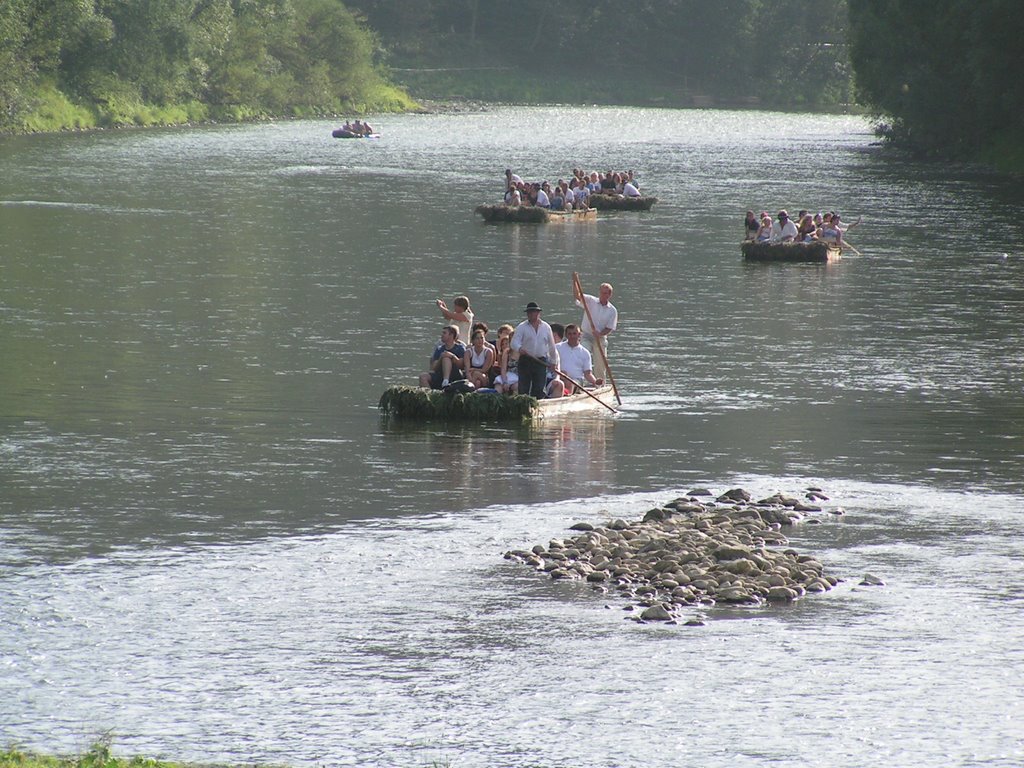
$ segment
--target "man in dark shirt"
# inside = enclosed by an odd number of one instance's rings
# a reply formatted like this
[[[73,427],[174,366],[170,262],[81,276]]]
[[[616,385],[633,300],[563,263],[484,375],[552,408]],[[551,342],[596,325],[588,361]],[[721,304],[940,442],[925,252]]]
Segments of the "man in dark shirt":
[[[419,382],[421,387],[436,389],[442,389],[453,381],[461,380],[464,376],[463,368],[466,349],[463,344],[458,341],[459,329],[453,325],[443,326],[441,333],[441,340],[432,354],[429,371],[420,375]]]

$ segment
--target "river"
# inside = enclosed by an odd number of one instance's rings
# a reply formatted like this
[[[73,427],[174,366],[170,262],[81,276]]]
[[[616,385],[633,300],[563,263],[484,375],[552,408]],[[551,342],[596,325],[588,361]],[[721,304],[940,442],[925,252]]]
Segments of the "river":
[[[117,752],[192,761],[381,766],[1018,766],[1024,762],[1024,571],[1024,260],[1020,185],[965,166],[923,165],[880,152],[863,118],[729,111],[502,106],[474,113],[377,117],[381,140],[333,141],[327,120],[0,138],[0,742],[58,753],[79,751],[109,732]],[[766,495],[822,487],[827,511],[787,532],[794,549],[819,556],[840,585],[785,608],[693,610],[704,626],[634,624],[618,596],[544,578],[501,554],[563,536],[571,522],[629,518],[698,486]],[[385,386],[416,381],[442,324],[433,300],[465,293],[490,327],[521,320],[524,303],[537,300],[549,321],[578,322],[569,279],[576,270],[588,290],[611,281],[622,324],[610,347],[623,413],[526,428],[398,425],[383,421],[374,407]],[[485,226],[472,208],[499,199],[507,166],[529,179],[558,178],[575,168],[636,169],[642,190],[661,199],[650,214],[614,214],[571,226]],[[742,262],[738,246],[744,210],[840,210],[857,251],[830,265],[755,265]],[[859,586],[868,571],[886,586]]]

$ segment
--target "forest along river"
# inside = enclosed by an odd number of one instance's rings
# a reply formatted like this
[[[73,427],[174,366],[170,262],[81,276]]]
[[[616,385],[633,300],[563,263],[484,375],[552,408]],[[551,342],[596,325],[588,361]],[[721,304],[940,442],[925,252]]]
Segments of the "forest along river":
[[[0,742],[55,752],[78,751],[108,730],[118,751],[193,761],[347,765],[947,765],[1018,766],[1024,759],[1024,577],[1020,545],[1024,516],[1024,258],[1019,187],[968,168],[915,164],[879,154],[863,119],[743,112],[498,107],[478,114],[376,117],[381,141],[333,141],[329,121],[0,138]],[[693,610],[704,626],[633,624],[619,595],[547,579],[501,554],[564,536],[572,522],[634,518],[696,486],[766,495],[820,486],[830,498],[824,513],[788,532],[792,547],[820,558],[841,584],[789,607]],[[541,303],[547,321],[577,322],[569,278],[575,269],[588,289],[610,280],[622,322],[610,345],[623,413],[526,428],[385,424],[374,408],[380,392],[423,371],[442,322],[433,300],[465,293],[489,325],[519,321],[526,301]],[[487,226],[472,214],[477,203],[498,201],[506,166],[532,180],[565,176],[574,167],[637,170],[642,190],[662,200],[650,214],[612,214],[579,226]],[[737,247],[744,210],[832,209],[864,222],[848,236],[860,252],[828,266],[743,264]],[[866,571],[886,581],[885,587],[858,587]]]

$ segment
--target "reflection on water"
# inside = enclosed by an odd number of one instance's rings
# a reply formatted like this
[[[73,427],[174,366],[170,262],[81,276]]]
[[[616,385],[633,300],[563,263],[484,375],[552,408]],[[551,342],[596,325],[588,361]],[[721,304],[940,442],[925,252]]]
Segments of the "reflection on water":
[[[0,139],[0,734],[11,741],[55,752],[75,751],[109,728],[125,750],[194,761],[351,765],[657,765],[817,765],[827,753],[833,766],[1021,765],[1024,749],[1013,715],[1024,711],[1019,552],[1024,446],[1024,264],[1018,185],[969,169],[919,165],[877,152],[862,118],[757,113],[557,108],[500,108],[479,114],[390,116],[381,142],[334,142],[328,121]],[[641,627],[625,621],[615,595],[549,580],[500,556],[564,534],[572,522],[630,518],[697,485],[791,491],[821,484],[848,512],[791,532],[793,546],[817,554],[846,581],[832,594],[788,608],[745,613],[706,611],[704,627]],[[415,382],[438,334],[437,297],[467,293],[489,327],[520,321],[525,301],[539,301],[548,321],[579,322],[569,278],[577,270],[586,286],[612,281],[621,322],[611,347],[623,412],[520,426],[394,424],[374,408],[386,386]],[[585,225],[488,227],[472,209],[499,198],[504,167],[541,180],[578,167],[638,169],[642,190],[661,199],[649,214],[611,214]],[[744,210],[833,209],[864,222],[851,234],[860,252],[829,265],[744,265],[737,249]],[[879,572],[887,588],[857,588],[864,571]],[[947,226],[951,209],[974,229]]]
[[[520,426],[499,426],[412,424],[392,419],[382,419],[384,440],[380,460],[395,469],[395,478],[390,490],[393,502],[410,504],[415,508],[436,504],[442,509],[459,509],[498,503],[523,503],[546,500],[537,488],[554,487],[562,497],[588,496],[606,493],[617,487],[614,462],[609,455],[609,442],[616,421],[614,417],[585,414],[575,419],[553,418],[536,420]],[[424,484],[424,472],[433,479]]]

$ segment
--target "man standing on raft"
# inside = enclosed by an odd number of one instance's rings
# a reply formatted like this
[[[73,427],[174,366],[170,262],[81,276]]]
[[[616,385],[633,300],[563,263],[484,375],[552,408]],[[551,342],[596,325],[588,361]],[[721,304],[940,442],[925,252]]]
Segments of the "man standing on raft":
[[[601,283],[598,297],[583,293],[579,285],[573,286],[577,305],[586,308],[581,324],[583,335],[582,340],[583,346],[591,352],[593,363],[593,371],[596,378],[607,379],[608,374],[605,362],[607,354],[607,336],[617,329],[617,310],[610,300],[613,294],[613,287],[608,283]],[[589,323],[592,317],[594,326]],[[594,348],[600,345],[600,351]]]

